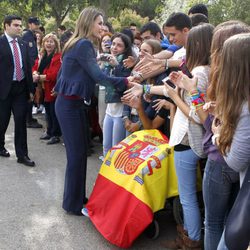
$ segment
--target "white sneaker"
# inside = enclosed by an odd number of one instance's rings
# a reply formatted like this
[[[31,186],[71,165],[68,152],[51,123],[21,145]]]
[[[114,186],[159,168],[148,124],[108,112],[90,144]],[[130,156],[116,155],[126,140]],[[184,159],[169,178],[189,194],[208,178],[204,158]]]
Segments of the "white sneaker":
[[[32,113],[33,115],[38,113],[37,108],[38,107],[33,106],[32,109]]]
[[[104,160],[104,156],[102,155],[98,157],[100,161],[101,159],[102,163]]]
[[[44,107],[42,104],[40,104],[38,109],[37,110],[38,112],[42,112],[42,111]]]
[[[85,206],[81,211],[84,216],[89,217],[88,210]]]

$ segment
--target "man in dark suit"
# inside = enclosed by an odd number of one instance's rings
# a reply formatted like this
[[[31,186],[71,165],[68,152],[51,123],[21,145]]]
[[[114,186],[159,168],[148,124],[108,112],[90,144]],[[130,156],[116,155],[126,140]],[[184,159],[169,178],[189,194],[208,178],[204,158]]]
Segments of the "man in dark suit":
[[[12,111],[15,124],[15,130],[14,139],[17,162],[32,167],[36,164],[28,158],[27,137],[26,121],[27,105],[28,101],[32,98],[32,76],[30,60],[28,52],[28,45],[19,38],[22,31],[22,19],[18,16],[10,15],[5,17],[4,22],[4,34],[0,38],[0,114],[0,156],[4,157],[8,157],[10,156],[9,152],[5,149],[5,134],[9,124],[11,113]]]
[[[22,37],[22,40],[26,42],[28,45],[28,49],[31,65],[32,68],[34,64],[36,59],[38,58],[38,51],[37,47],[35,31],[39,30],[40,21],[39,20],[37,17],[30,17],[28,20],[28,28],[24,33]],[[32,112],[33,102],[31,102],[28,104],[27,115],[27,127],[30,128],[42,128],[42,126],[36,119],[32,117]]]

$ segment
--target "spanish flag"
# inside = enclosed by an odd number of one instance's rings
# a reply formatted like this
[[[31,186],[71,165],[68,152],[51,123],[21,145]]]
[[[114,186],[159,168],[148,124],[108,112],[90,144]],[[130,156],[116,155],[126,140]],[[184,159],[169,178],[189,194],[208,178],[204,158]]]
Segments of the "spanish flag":
[[[153,213],[163,208],[167,198],[178,195],[177,186],[177,182],[173,159],[173,150],[169,147],[167,138],[157,130],[142,130],[132,134],[110,150],[105,159],[102,165],[87,206],[89,217],[97,229],[108,241],[117,246],[123,248],[129,248],[133,242],[153,220]]]

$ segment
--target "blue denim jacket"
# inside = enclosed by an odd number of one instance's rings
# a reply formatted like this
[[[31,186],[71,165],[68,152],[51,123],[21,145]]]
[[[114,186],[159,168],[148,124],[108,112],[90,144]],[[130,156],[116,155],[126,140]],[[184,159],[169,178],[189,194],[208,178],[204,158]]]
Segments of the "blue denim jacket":
[[[103,72],[107,75],[113,76],[126,77],[130,75],[131,73],[131,69],[128,69],[123,66],[123,55],[119,55],[117,58],[117,59],[119,63],[117,66],[113,67],[110,65],[108,64],[105,68],[104,66]],[[105,103],[116,103],[121,102],[121,98],[123,94],[123,93],[114,88],[115,87],[111,85],[107,85],[105,91]]]

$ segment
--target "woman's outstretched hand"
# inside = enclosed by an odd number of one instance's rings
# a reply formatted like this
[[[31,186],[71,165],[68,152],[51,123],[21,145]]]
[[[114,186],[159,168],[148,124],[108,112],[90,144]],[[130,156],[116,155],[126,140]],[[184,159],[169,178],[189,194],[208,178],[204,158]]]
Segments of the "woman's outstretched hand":
[[[130,88],[124,92],[124,94],[122,98],[120,99],[124,102],[128,101],[134,97],[142,95],[143,91],[143,86],[141,84],[134,82],[133,82],[128,79]]]
[[[180,71],[176,72],[171,72],[169,76],[169,79],[178,87],[182,89],[184,89],[190,92],[193,90],[197,89],[197,81],[198,79],[196,77],[192,78],[190,78],[184,74]]]
[[[132,99],[124,99],[122,102],[122,103],[127,105],[131,107],[132,108],[139,109],[142,105],[141,96],[136,96],[134,97],[130,98]]]
[[[151,62],[155,59],[153,57],[150,53],[144,52],[142,52],[144,57],[135,65],[134,70],[136,71],[140,71],[141,68],[150,62]]]
[[[166,97],[170,97],[173,101],[175,97],[179,95],[179,89],[178,87],[174,88],[168,85],[168,83],[164,83],[164,86],[165,90],[164,88],[163,93]]]
[[[156,111],[160,111],[163,108],[169,110],[174,106],[174,104],[164,99],[157,99],[153,101],[154,103],[154,105],[152,106]]]
[[[136,63],[136,58],[132,56],[128,56],[128,58],[123,60],[123,63],[124,67],[129,68],[135,67],[134,66]]]

